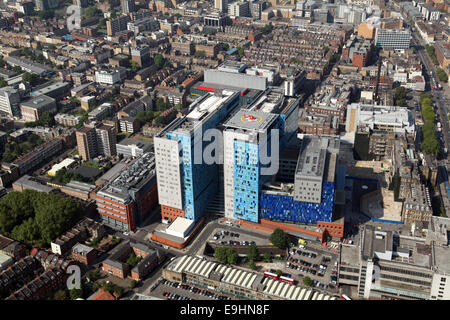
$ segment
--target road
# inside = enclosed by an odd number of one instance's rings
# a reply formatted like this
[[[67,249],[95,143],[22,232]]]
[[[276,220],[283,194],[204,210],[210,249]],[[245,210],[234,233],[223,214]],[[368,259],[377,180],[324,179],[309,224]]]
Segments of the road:
[[[444,84],[443,91],[431,90],[430,93],[433,99],[436,104],[436,109],[435,107],[437,121],[441,122],[442,128],[442,139],[439,139],[442,147],[449,149],[450,143],[449,124],[447,118],[447,109],[445,104],[448,99],[450,95],[450,90],[446,84]],[[433,62],[432,62],[425,49],[423,40],[421,38],[416,32],[413,32],[412,42],[415,46],[417,50],[417,53],[425,68],[424,76],[427,82],[426,89],[431,89],[430,81],[432,77],[436,83],[439,83],[438,79],[436,79],[436,69]],[[446,153],[444,163],[450,160],[450,153]],[[437,136],[440,136],[439,131]]]

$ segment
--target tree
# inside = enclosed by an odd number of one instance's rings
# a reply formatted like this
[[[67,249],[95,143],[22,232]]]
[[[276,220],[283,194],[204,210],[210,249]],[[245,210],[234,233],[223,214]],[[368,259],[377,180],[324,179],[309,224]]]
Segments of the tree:
[[[219,247],[215,249],[214,256],[217,260],[223,263],[227,263],[227,248],[225,247]]]
[[[3,80],[5,79],[0,79],[0,88],[2,88],[8,85],[7,81]]]
[[[139,64],[135,61],[131,59],[130,58],[130,62],[131,68],[133,72],[137,72],[140,68]]]
[[[40,20],[45,20],[54,18],[55,14],[53,10],[43,10],[38,12],[38,16]]]
[[[251,261],[256,261],[259,257],[259,253],[258,248],[255,244],[251,244],[248,249],[247,254],[248,259],[253,260]]]
[[[303,278],[303,283],[308,286],[312,286],[313,284],[313,282],[310,277],[307,276]]]
[[[157,54],[154,58],[154,62],[156,66],[160,69],[163,68],[163,67],[165,63],[165,59],[161,54]]]
[[[12,67],[12,71],[13,71],[18,74],[21,74],[23,72],[21,67],[17,66],[13,66],[15,67]]]
[[[136,118],[140,121],[141,125],[146,124],[144,123],[150,122],[154,119],[155,115],[153,111],[148,110],[146,111],[141,111],[137,114]]]
[[[123,293],[124,293],[124,289],[122,287],[115,285],[113,290],[114,294],[115,292],[118,298],[122,297]]]
[[[214,256],[217,260],[225,264],[227,263],[230,264],[236,264],[238,258],[238,254],[237,253],[234,249],[230,248],[223,247],[219,247],[215,249]]]
[[[235,250],[231,248],[227,248],[227,262],[230,264],[236,264],[238,259],[238,255],[236,251]]]
[[[444,82],[448,82],[448,77],[444,70],[440,68],[437,68],[436,71],[437,76],[439,80]]]
[[[130,281],[130,287],[133,288],[135,287],[137,283],[136,280],[135,281],[134,279]]]
[[[33,86],[34,85],[39,82],[40,78],[38,75],[29,73],[30,72],[25,72],[22,76],[22,81],[26,83],[28,83]]]
[[[241,57],[245,56],[244,55],[244,48],[242,47],[238,47],[238,55]]]
[[[161,97],[157,99],[156,105],[156,109],[159,111],[164,111],[170,108],[171,107],[170,102],[163,100],[165,99]]]
[[[70,298],[73,300],[75,300],[79,298],[83,298],[83,290],[81,288],[79,289],[74,288],[74,289],[69,290]]]
[[[278,270],[277,268],[276,273],[278,276],[282,276],[282,272],[279,268]]]
[[[131,253],[126,262],[129,265],[133,268],[139,263],[142,258],[142,257],[137,256],[133,253]]]
[[[26,190],[22,192],[10,192],[0,200],[0,230],[4,233],[10,234],[13,239],[32,245],[46,246],[53,240],[66,230],[73,226],[80,216],[81,210],[80,205],[67,198],[54,194],[49,194],[32,190]]]
[[[270,241],[276,246],[281,249],[283,249],[287,248],[290,242],[289,236],[282,230],[278,228],[274,230],[270,237]]]
[[[227,43],[221,43],[222,49],[222,50],[227,51],[229,50],[229,44]]]
[[[253,270],[256,270],[256,265],[254,261],[252,261],[249,263],[249,267]]]
[[[94,271],[90,271],[86,274],[87,280],[88,278],[90,282],[94,282],[98,280],[100,276],[99,272],[96,270]]]
[[[264,261],[267,262],[272,262],[272,258],[270,253],[265,253],[264,256]]]
[[[64,290],[58,290],[54,295],[54,299],[57,300],[66,300],[68,299],[67,295],[67,292]]]
[[[101,11],[99,10],[94,6],[93,6],[86,8],[86,9],[84,13],[84,16],[87,18],[91,18],[97,15],[97,14]]]

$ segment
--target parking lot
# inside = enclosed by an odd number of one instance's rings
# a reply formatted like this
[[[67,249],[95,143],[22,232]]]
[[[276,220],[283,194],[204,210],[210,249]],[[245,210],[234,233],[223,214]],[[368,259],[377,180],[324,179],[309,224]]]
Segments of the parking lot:
[[[313,285],[322,290],[333,289],[337,286],[337,263],[335,255],[326,253],[326,254],[319,252],[313,248],[309,248],[302,245],[298,247],[294,247],[290,249],[289,256],[286,263],[286,270],[292,270],[291,274],[296,274],[303,283],[303,278],[307,276],[313,280]]]
[[[220,245],[239,245],[250,246],[251,244],[262,245],[267,245],[269,241],[265,241],[261,239],[244,233],[240,233],[239,230],[235,231],[230,231],[218,228],[220,229],[215,229],[211,236],[211,242],[214,242]]]
[[[230,300],[230,298],[222,295],[217,294],[217,292],[196,287],[168,281],[161,278],[150,288],[148,294],[155,297],[164,299],[173,300]]]
[[[304,286],[303,278],[308,277],[311,279],[316,290],[325,290],[332,293],[336,293],[338,291],[337,286],[337,261],[338,255],[331,252],[328,252],[320,248],[320,244],[309,243],[307,246],[302,245],[291,247],[289,250],[289,255],[285,261],[275,262],[269,264],[265,264],[264,270],[275,274],[277,269],[281,270],[283,276],[293,279],[297,285]]]

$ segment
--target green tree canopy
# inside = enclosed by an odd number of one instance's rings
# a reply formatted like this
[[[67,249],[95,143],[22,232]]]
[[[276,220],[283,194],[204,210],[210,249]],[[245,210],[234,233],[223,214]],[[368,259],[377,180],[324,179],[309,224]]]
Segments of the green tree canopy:
[[[45,20],[54,18],[55,14],[53,10],[43,10],[38,12],[38,16],[40,20]]]
[[[308,286],[312,286],[313,284],[313,282],[310,277],[307,276],[303,278],[303,283]]]
[[[80,216],[81,209],[78,203],[74,202],[68,198],[54,194],[49,194],[32,190],[26,190],[22,192],[10,192],[0,200],[0,229],[2,233],[9,235],[14,239],[30,245],[34,245],[45,246],[55,239],[62,233],[74,225]]]
[[[278,228],[274,230],[270,237],[270,240],[273,244],[274,245],[281,249],[283,249],[287,248],[290,242],[290,239],[288,235],[282,230]]]
[[[225,247],[219,247],[215,249],[214,256],[217,260],[225,264],[236,264],[238,258],[238,254],[237,253],[234,249]]]
[[[64,290],[58,290],[54,295],[54,299],[57,300],[68,300],[67,292]]]
[[[136,256],[133,251],[133,253],[131,253],[127,260],[127,264],[131,266],[133,268],[141,261],[142,257]]]
[[[227,262],[230,264],[236,264],[238,259],[238,255],[236,251],[235,250],[231,248],[227,248]]]
[[[440,68],[437,68],[436,71],[437,76],[439,80],[444,82],[448,82],[448,77],[444,70]]]
[[[73,300],[75,300],[79,298],[83,298],[83,289],[78,289],[74,288],[74,289],[69,290],[70,298]]]
[[[253,245],[250,245],[247,252],[247,256],[250,260],[254,261],[258,260],[259,256],[259,252],[258,248],[255,244],[251,244]]]
[[[217,260],[223,263],[227,263],[227,252],[226,247],[219,247],[215,249],[214,256]]]

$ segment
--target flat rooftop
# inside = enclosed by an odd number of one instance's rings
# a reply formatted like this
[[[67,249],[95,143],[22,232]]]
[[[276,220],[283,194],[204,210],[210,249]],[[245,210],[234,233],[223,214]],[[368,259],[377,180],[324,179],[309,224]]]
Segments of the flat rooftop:
[[[153,153],[145,153],[145,154],[129,163],[129,165],[120,172],[120,174],[102,188],[98,193],[106,195],[110,197],[117,198],[123,201],[130,197],[129,192],[130,189],[139,189],[146,183],[155,176],[156,172],[155,163],[155,159]]]
[[[244,130],[264,132],[268,129],[273,122],[277,119],[278,116],[279,115],[260,111],[240,109],[233,116],[224,123],[224,126],[228,128],[240,129]]]
[[[296,175],[322,177],[323,175],[327,151],[323,148],[320,137],[314,136],[304,136],[298,161],[296,171]]]
[[[170,226],[166,229],[169,230],[171,230],[179,233],[183,233],[186,230],[190,228],[194,223],[194,222],[195,221],[180,217],[177,217],[174,222],[172,222]]]
[[[222,108],[228,100],[230,100],[238,92],[226,89],[219,92],[210,93],[200,97],[189,106],[189,112],[186,116],[175,120],[157,135],[161,137],[165,135],[166,132],[173,132],[183,134],[191,134],[196,126],[200,125],[209,119],[214,114]]]
[[[22,106],[32,108],[40,109],[43,107],[49,105],[47,104],[55,103],[55,99],[52,98],[45,95],[41,95],[34,98],[32,98],[26,101],[21,103]]]
[[[434,246],[434,256],[433,254],[434,259],[433,263],[434,265],[440,273],[444,273],[445,274],[450,275],[450,248],[448,247]]]

